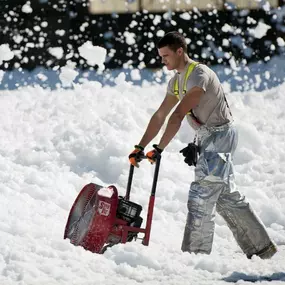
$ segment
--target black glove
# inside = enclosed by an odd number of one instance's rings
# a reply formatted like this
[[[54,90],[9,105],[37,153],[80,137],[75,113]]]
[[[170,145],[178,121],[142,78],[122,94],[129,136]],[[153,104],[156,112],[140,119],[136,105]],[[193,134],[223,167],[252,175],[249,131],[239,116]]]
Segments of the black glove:
[[[194,165],[195,166],[196,166],[198,158],[199,148],[195,143],[189,143],[187,147],[186,147],[181,150],[180,149],[180,153],[182,153],[185,158],[184,161],[186,163],[190,166]]]
[[[144,155],[144,147],[143,147],[139,145],[135,145],[135,148],[129,156],[129,160],[132,165],[136,167],[139,167],[139,164],[138,163],[143,159]]]
[[[155,163],[157,159],[161,156],[161,154],[163,151],[163,149],[160,149],[157,144],[155,144],[153,145],[154,149],[150,151],[146,154],[146,156],[151,163],[151,164]]]

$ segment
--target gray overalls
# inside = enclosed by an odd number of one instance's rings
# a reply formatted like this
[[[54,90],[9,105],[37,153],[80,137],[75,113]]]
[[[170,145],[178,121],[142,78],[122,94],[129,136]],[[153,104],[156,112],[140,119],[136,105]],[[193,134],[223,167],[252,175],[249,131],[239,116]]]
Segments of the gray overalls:
[[[271,257],[277,250],[268,235],[263,224],[255,214],[243,195],[238,192],[234,180],[234,173],[232,159],[238,143],[238,134],[236,128],[230,123],[220,127],[211,127],[201,126],[197,131],[200,154],[195,171],[195,181],[191,183],[188,201],[188,213],[182,246],[182,251],[211,254],[214,231],[215,210],[223,217],[233,234],[237,242],[245,254],[250,257],[254,254],[260,253],[260,257],[265,258]],[[263,249],[268,249],[264,254]]]

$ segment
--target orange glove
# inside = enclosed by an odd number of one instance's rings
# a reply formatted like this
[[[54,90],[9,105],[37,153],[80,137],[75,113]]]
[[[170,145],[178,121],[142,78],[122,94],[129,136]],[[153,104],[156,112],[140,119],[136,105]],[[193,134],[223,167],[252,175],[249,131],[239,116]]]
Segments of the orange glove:
[[[151,164],[155,163],[157,159],[161,156],[161,154],[163,151],[163,149],[160,149],[157,144],[155,144],[153,145],[154,149],[150,151],[146,154],[146,156]]]
[[[143,147],[139,145],[135,145],[135,149],[133,151],[129,156],[129,160],[132,165],[136,167],[139,167],[138,161],[139,162],[143,159],[144,155],[144,147]]]

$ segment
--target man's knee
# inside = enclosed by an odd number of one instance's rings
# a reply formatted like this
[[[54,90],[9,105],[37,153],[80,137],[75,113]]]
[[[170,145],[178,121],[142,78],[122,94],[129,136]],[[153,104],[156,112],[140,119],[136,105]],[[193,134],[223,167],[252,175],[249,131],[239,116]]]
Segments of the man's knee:
[[[228,191],[221,193],[221,194],[218,199],[217,204],[217,210],[218,212],[223,210],[224,209],[236,209],[249,207],[249,203],[246,200],[245,196],[240,194],[241,193],[237,191],[233,192],[227,192]]]
[[[202,206],[206,204],[210,201],[216,202],[219,196],[222,191],[224,186],[223,183],[213,183],[212,181],[202,180],[200,181],[196,181],[191,183],[190,189],[189,192],[188,203],[194,201],[194,204],[198,206]]]

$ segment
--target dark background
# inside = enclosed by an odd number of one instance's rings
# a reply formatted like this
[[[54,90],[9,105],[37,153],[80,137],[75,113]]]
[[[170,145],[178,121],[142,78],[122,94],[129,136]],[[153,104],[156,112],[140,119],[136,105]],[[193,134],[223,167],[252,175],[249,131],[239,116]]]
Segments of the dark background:
[[[25,1],[17,0],[0,0],[0,44],[8,43],[11,50],[21,50],[20,56],[15,56],[11,61],[3,63],[0,69],[9,70],[21,67],[28,70],[32,70],[40,66],[48,68],[65,65],[68,58],[77,63],[77,67],[81,69],[90,68],[84,59],[79,56],[77,48],[90,39],[94,45],[105,47],[108,54],[112,48],[116,51],[113,55],[107,57],[106,69],[121,68],[126,61],[135,68],[140,64],[139,53],[145,54],[143,61],[148,68],[160,68],[161,64],[155,46],[158,38],[155,33],[160,30],[168,31],[177,30],[183,32],[185,36],[191,40],[189,47],[189,56],[210,65],[220,64],[229,65],[229,58],[221,57],[220,50],[217,54],[217,48],[222,47],[222,52],[229,52],[237,62],[244,60],[248,63],[263,60],[268,60],[270,56],[284,54],[284,48],[279,48],[276,41],[278,37],[285,38],[285,17],[275,9],[269,11],[259,10],[224,10],[215,12],[203,11],[191,11],[191,20],[185,20],[180,17],[180,12],[171,12],[171,20],[175,21],[178,25],[172,26],[170,19],[166,20],[162,17],[161,21],[158,25],[153,25],[153,16],[166,13],[157,13],[139,12],[132,14],[115,14],[91,15],[88,10],[88,5],[86,1],[47,0],[30,0],[33,12],[29,14],[21,12]],[[261,40],[251,36],[248,32],[247,28],[254,28],[260,20],[272,27]],[[62,59],[58,60],[46,50],[50,47],[62,47],[65,53]],[[135,45],[128,45],[123,34],[125,30],[135,34],[136,41]],[[41,27],[41,31],[35,31],[34,27],[45,21],[49,23],[47,27]],[[225,22],[234,28],[232,32],[222,32]],[[19,44],[13,40],[16,35],[20,35],[24,38]],[[228,47],[221,46],[224,38],[231,42]],[[202,52],[204,48],[208,48],[207,56],[202,59]],[[248,23],[247,16],[255,19],[256,23]],[[55,33],[56,30],[65,30],[64,36]],[[133,20],[139,24],[134,27],[128,27]],[[27,43],[34,43],[34,47],[26,46]],[[149,32],[153,34],[152,38],[147,37]],[[212,39],[206,39],[206,35],[211,35]],[[45,41],[40,45],[40,38]],[[82,27],[85,22],[89,26]],[[276,49],[271,49],[273,44]]]

